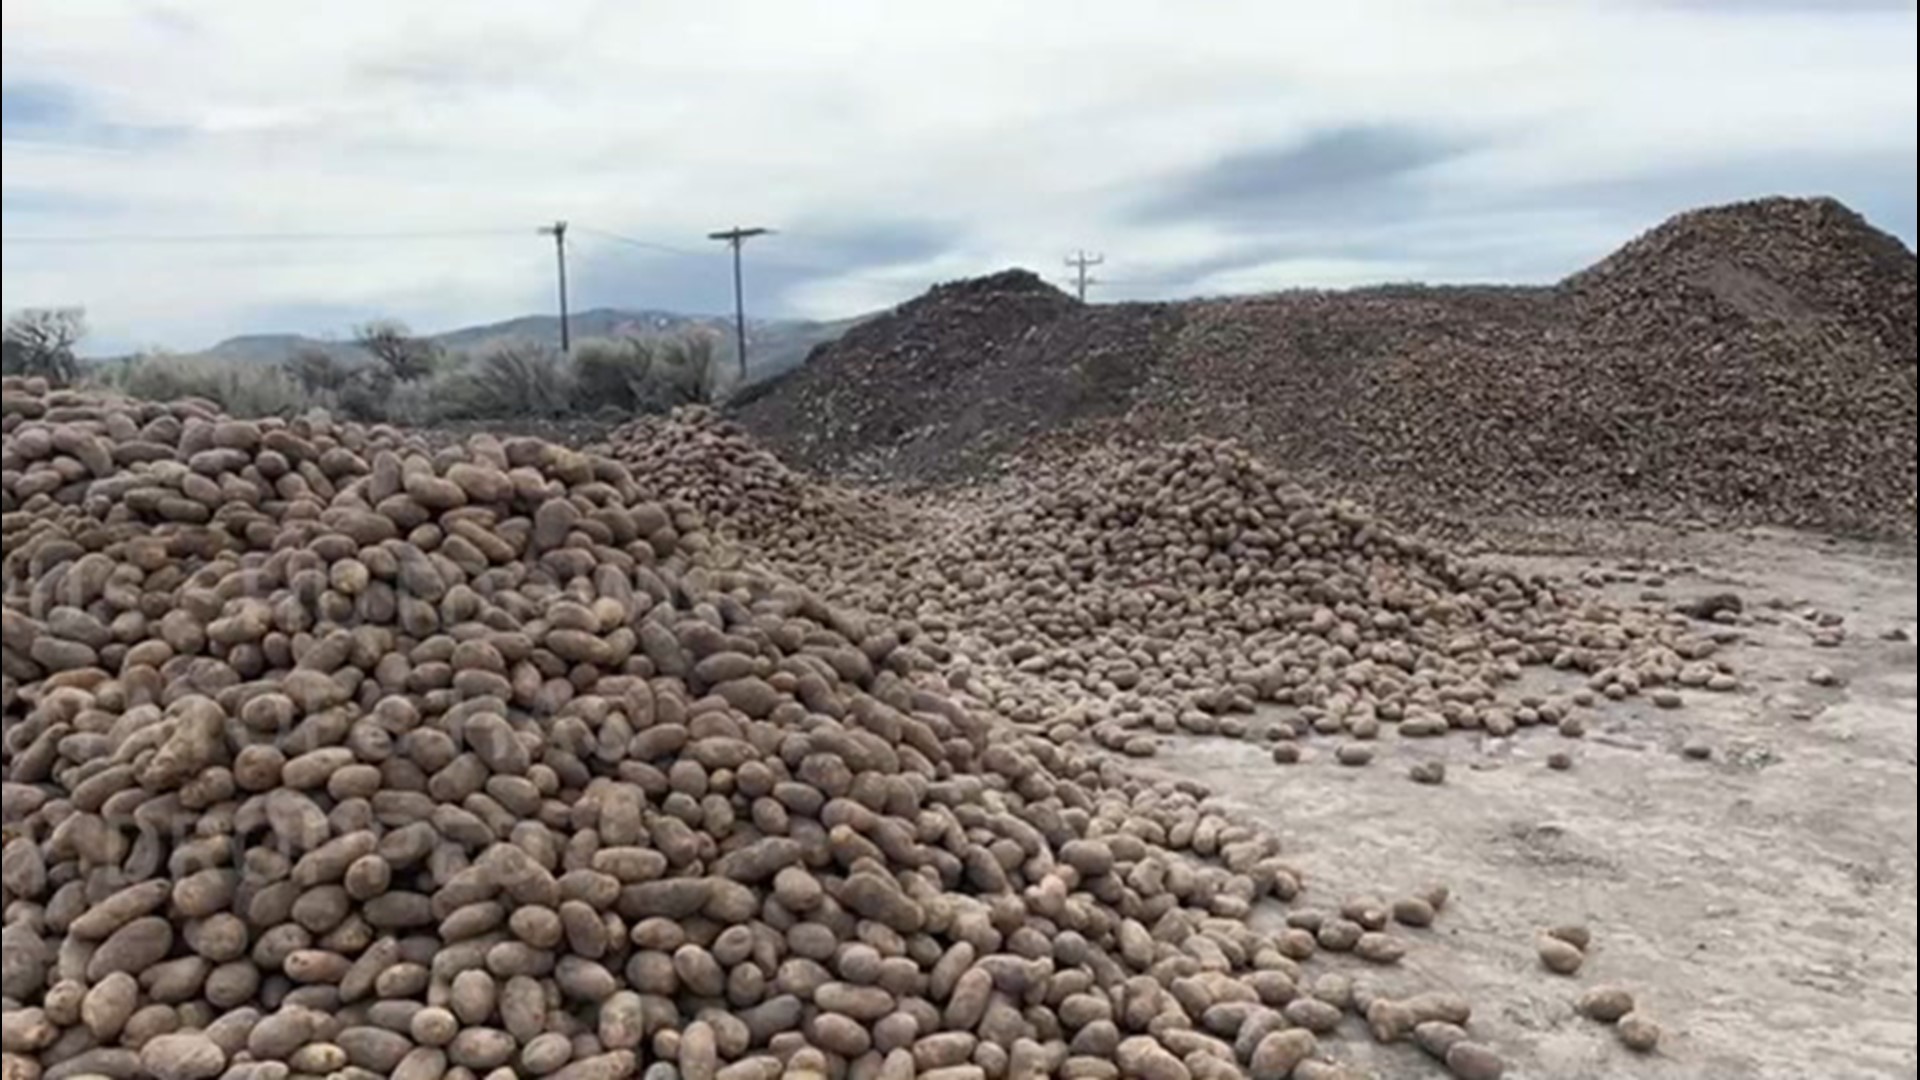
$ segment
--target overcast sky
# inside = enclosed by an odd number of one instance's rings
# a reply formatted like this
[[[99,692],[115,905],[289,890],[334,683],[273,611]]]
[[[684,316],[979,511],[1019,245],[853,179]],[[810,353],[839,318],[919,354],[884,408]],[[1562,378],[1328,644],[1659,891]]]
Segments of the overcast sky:
[[[1079,247],[1105,254],[1095,298],[1122,299],[1410,280],[1553,281],[1688,206],[1781,192],[1835,194],[1912,245],[1916,218],[1916,20],[1914,4],[1863,0],[1285,0],[1067,3],[1038,0],[646,0],[326,0],[8,0],[3,11],[5,307],[84,303],[101,349],[201,346],[238,331],[336,332],[376,314],[435,330],[552,308],[553,251],[538,225],[570,219],[576,304],[723,311],[731,307],[729,265],[705,232],[738,223],[782,230],[748,246],[749,303],[757,314],[832,317],[893,304],[937,281],[1021,264],[1064,281],[1063,255]]]

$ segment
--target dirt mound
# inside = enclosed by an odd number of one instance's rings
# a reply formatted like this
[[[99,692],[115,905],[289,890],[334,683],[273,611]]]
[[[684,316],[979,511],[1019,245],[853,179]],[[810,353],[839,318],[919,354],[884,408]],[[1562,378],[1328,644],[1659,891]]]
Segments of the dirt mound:
[[[1660,513],[1874,532],[1912,532],[1914,523],[1916,262],[1913,252],[1834,200],[1775,198],[1682,214],[1565,283],[1578,348],[1548,372],[1562,388],[1530,435],[1572,469],[1589,476],[1582,498]],[[1590,445],[1571,445],[1551,437],[1548,424],[1597,433]],[[1609,463],[1617,482],[1604,481]]]
[[[1774,199],[1683,214],[1555,288],[1390,288],[1285,294],[1180,304],[1082,307],[1022,274],[945,287],[817,352],[807,368],[738,415],[784,456],[818,470],[913,481],[973,476],[1008,454],[1056,442],[1232,436],[1319,485],[1355,494],[1407,520],[1434,523],[1499,515],[1640,517],[1910,534],[1915,526],[1915,261],[1912,253],[1832,200]]]
[[[739,418],[785,459],[806,467],[874,478],[963,476],[1044,431],[1125,413],[1152,364],[1177,329],[1180,311],[1173,305],[1084,306],[1025,270],[942,285],[816,351],[804,367],[736,411]]]
[[[1632,241],[1612,255],[1562,283],[1588,318],[1602,321],[1643,314],[1643,308],[1686,307],[1693,317],[1716,309],[1761,324],[1805,325],[1822,320],[1875,338],[1891,350],[1913,355],[1916,329],[1915,255],[1899,240],[1872,227],[1863,217],[1832,198],[1770,198],[1682,213]],[[1663,323],[1685,322],[1684,316],[1668,313]]]

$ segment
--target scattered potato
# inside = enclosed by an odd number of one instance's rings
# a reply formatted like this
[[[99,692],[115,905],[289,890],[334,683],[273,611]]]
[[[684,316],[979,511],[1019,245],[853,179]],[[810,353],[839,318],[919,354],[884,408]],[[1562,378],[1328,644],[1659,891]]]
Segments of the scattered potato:
[[[1371,764],[1376,753],[1373,747],[1357,743],[1349,743],[1341,745],[1336,751],[1336,759],[1342,766],[1359,767]]]
[[[1591,946],[1592,937],[1590,929],[1584,924],[1557,924],[1547,930],[1547,936],[1565,942],[1584,952]]]
[[[1537,942],[1537,952],[1543,966],[1554,973],[1562,975],[1571,975],[1577,972],[1585,961],[1585,955],[1579,948],[1559,938],[1544,936]]]
[[[1436,917],[1436,912],[1432,904],[1424,897],[1404,897],[1394,902],[1392,912],[1395,921],[1408,926],[1425,928],[1432,925]]]
[[[1578,1002],[1578,1008],[1582,1015],[1599,1022],[1614,1023],[1634,1010],[1634,998],[1630,991],[1618,986],[1604,985],[1592,988],[1583,993]]]
[[[1501,1058],[1490,1049],[1481,1044],[1468,1040],[1461,1040],[1451,1043],[1444,1056],[1444,1061],[1449,1072],[1459,1080],[1499,1080],[1505,1074],[1505,1065]]]
[[[1615,1027],[1623,1044],[1636,1052],[1649,1053],[1656,1049],[1662,1036],[1662,1031],[1659,1025],[1645,1014],[1635,1011],[1620,1017]]]

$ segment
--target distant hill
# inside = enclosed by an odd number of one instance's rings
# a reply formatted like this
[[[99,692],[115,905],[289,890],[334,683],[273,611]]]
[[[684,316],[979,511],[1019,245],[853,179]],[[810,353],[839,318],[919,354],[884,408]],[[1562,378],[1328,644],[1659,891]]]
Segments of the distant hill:
[[[721,360],[730,371],[737,362],[733,321],[730,317],[647,310],[599,308],[570,315],[569,322],[574,342],[633,334],[672,334],[707,328],[721,336]],[[816,345],[835,339],[866,317],[832,321],[753,319],[748,320],[749,383],[763,381],[798,367]],[[283,363],[301,349],[319,349],[347,362],[363,359],[365,355],[349,341],[283,333],[237,335],[202,351],[199,355],[225,361],[270,364]],[[460,328],[429,336],[449,350],[470,351],[503,341],[522,340],[558,343],[560,322],[555,315],[530,315],[495,323]]]

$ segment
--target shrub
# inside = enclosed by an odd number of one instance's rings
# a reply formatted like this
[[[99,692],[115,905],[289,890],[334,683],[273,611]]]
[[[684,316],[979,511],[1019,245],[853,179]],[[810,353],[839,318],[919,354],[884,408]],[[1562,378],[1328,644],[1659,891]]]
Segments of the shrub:
[[[463,367],[444,379],[444,392],[448,418],[477,419],[523,416],[561,417],[569,414],[574,400],[572,372],[558,351],[537,343],[515,341],[495,345],[468,359]]]
[[[666,410],[684,405],[710,403],[716,398],[721,374],[717,360],[716,339],[708,333],[695,333],[680,336],[663,342],[656,358],[651,386]]]
[[[665,412],[684,404],[708,403],[713,400],[718,369],[711,335],[690,334],[672,337],[634,336],[583,342],[571,354],[576,407],[583,413],[610,407],[624,412]]]
[[[648,340],[636,337],[585,340],[573,349],[572,368],[576,405],[582,412],[592,412],[606,407],[629,412],[641,409],[654,365],[655,348]]]
[[[308,346],[299,349],[283,364],[287,374],[312,393],[338,393],[364,369],[347,364],[322,348]]]
[[[331,398],[310,392],[279,368],[240,361],[220,361],[203,358],[148,355],[134,358],[111,380],[121,391],[133,397],[155,401],[167,401],[190,397],[208,400],[236,417],[293,416],[316,407],[329,407]]]
[[[360,422],[380,422],[388,420],[392,414],[391,403],[402,385],[411,386],[423,385],[418,383],[398,384],[385,367],[368,365],[353,371],[333,396],[343,417]]]
[[[379,411],[369,419],[407,426],[427,426],[438,422],[448,415],[449,409],[445,400],[447,376],[442,375],[431,379],[397,385],[381,399]]]

